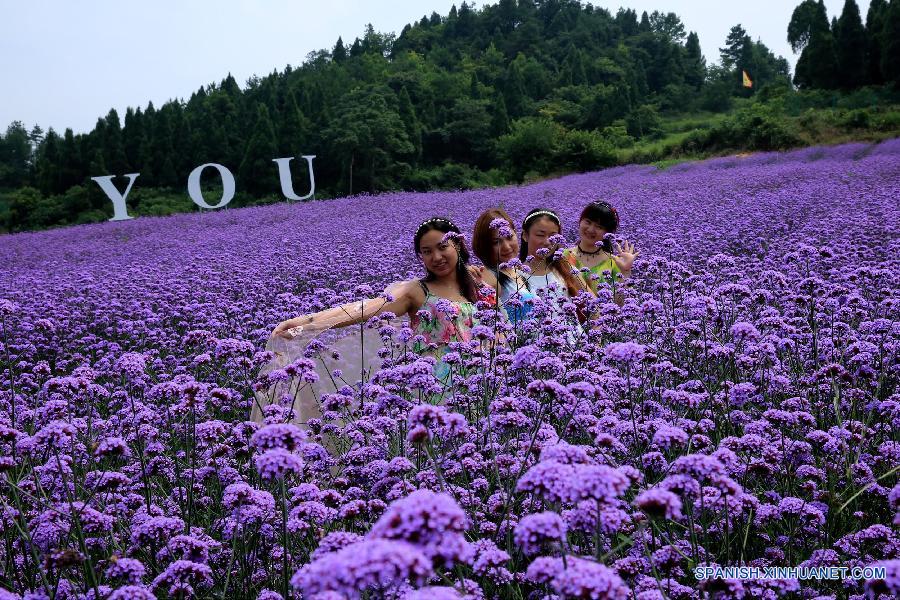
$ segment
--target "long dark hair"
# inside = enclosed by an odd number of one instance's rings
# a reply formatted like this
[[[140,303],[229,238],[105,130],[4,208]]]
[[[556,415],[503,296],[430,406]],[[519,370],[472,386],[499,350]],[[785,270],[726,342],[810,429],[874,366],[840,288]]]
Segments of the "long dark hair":
[[[530,211],[523,222],[520,240],[520,260],[524,262],[529,254],[528,243],[524,240],[524,235],[530,231],[531,226],[541,218],[547,218],[556,223],[562,234],[562,227],[561,222],[557,214],[553,211],[543,208],[537,208]],[[568,261],[558,260],[553,260],[552,256],[548,256],[547,262],[548,266],[560,276],[565,284],[571,298],[577,296],[579,290],[585,289],[584,285],[579,285],[578,280],[572,273]]]
[[[583,210],[580,216],[579,220],[588,219],[604,229],[610,234],[615,233],[619,225],[619,217],[617,211],[612,205],[605,201],[600,200],[589,203]],[[612,243],[609,239],[603,238],[602,247],[608,254],[612,254],[613,250]]]
[[[453,241],[459,256],[456,266],[456,275],[461,294],[470,302],[476,302],[478,298],[477,288],[474,280],[468,269],[470,255],[462,238]],[[450,220],[442,217],[434,217],[423,222],[416,231],[414,238],[414,247],[416,255],[420,257],[420,247],[423,236],[433,230],[447,234],[451,232],[461,234],[461,230]],[[436,280],[436,275],[426,268],[427,274],[422,280],[427,283]]]

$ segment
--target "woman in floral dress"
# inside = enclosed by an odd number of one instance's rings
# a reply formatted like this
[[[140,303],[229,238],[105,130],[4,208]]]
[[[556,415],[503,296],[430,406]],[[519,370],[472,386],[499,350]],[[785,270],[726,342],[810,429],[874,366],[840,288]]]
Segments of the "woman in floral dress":
[[[415,334],[422,337],[413,344],[414,351],[437,358],[434,374],[439,381],[446,384],[450,369],[442,360],[451,342],[469,342],[473,336],[472,331],[478,324],[475,314],[478,300],[495,303],[494,291],[476,282],[469,264],[469,254],[458,227],[448,219],[436,217],[425,221],[418,227],[414,237],[414,249],[426,270],[426,277],[392,284],[381,297],[349,303],[312,314],[295,317],[282,322],[273,330],[269,345],[276,354],[276,363],[287,363],[287,352],[277,352],[286,342],[297,341],[289,355],[301,356],[308,343],[325,331],[363,323],[380,314],[388,312],[398,316],[407,315]],[[293,407],[294,417],[291,422],[302,424],[321,415],[314,385],[304,385],[299,391],[298,406]],[[266,405],[274,402],[270,394],[263,398],[258,394],[251,418],[259,423],[264,419]],[[345,372],[352,373],[358,362]],[[363,356],[359,359],[365,363],[369,357]],[[347,348],[353,348],[353,344],[343,344]]]

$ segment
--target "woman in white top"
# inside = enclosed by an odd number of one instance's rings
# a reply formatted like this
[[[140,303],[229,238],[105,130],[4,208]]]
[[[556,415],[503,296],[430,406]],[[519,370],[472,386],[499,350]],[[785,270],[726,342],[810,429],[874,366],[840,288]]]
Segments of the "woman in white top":
[[[531,272],[527,276],[528,287],[533,293],[545,297],[551,288],[555,290],[557,295],[570,298],[578,298],[580,291],[592,296],[594,294],[579,272],[563,259],[564,245],[565,240],[561,237],[561,223],[557,213],[547,209],[535,209],[530,211],[523,222],[520,245],[520,261],[526,261],[529,256],[533,257],[529,262]],[[587,316],[579,309],[579,321],[584,322]]]

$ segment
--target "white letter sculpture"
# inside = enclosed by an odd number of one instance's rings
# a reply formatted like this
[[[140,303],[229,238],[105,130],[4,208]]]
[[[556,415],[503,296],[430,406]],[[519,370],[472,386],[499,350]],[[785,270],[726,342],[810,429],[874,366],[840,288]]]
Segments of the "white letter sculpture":
[[[118,191],[112,182],[114,176],[108,175],[109,176],[92,177],[91,180],[96,181],[112,202],[114,209],[114,215],[109,221],[120,221],[134,219],[127,212],[126,199],[139,173],[125,174],[125,177],[129,178],[129,182],[123,195]]]
[[[190,174],[188,180],[188,192],[193,202],[202,208],[211,209],[216,209],[224,207],[233,199],[235,192],[235,181],[231,172],[225,167],[219,164],[213,163],[209,163],[198,166]],[[223,189],[223,194],[218,204],[214,205],[208,204],[203,197],[200,185],[200,180],[202,172],[207,167],[213,167],[217,169],[222,179]]]
[[[272,159],[278,166],[281,189],[284,196],[287,200],[292,200],[296,201],[308,199],[313,196],[315,189],[315,183],[312,162],[316,155],[304,155],[300,157],[306,159],[308,166],[310,186],[310,192],[306,195],[301,197],[296,195],[293,189],[289,162],[293,160],[293,157],[281,158]]]

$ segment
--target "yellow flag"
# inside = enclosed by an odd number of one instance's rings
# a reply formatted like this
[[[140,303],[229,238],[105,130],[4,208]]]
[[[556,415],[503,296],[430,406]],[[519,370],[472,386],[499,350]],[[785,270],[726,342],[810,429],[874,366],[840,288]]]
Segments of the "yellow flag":
[[[743,82],[743,86],[748,88],[752,88],[753,84],[753,83],[749,76],[745,70],[742,70]]]

